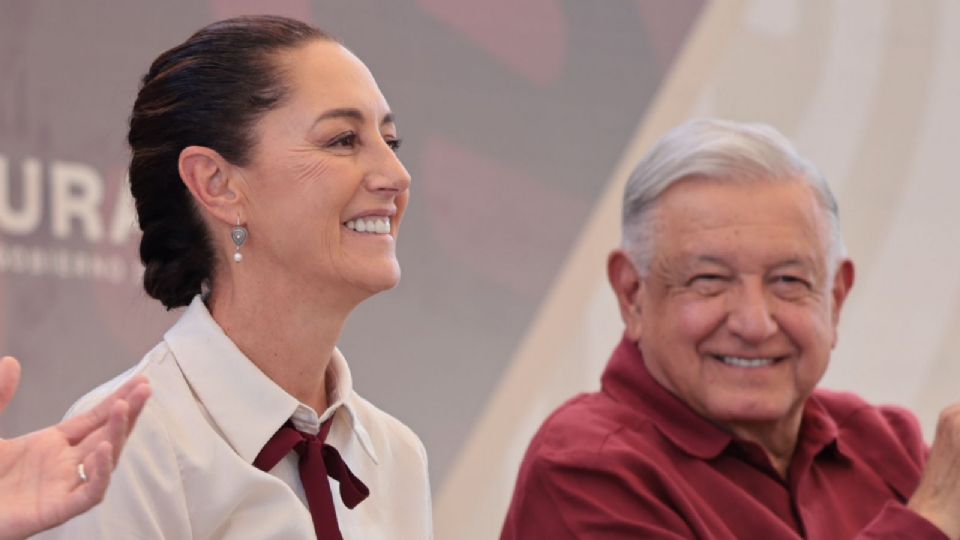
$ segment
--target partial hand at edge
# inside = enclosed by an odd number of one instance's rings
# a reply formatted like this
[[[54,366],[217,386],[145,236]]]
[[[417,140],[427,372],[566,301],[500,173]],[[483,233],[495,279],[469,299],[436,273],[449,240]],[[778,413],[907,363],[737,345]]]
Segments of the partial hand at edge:
[[[146,377],[137,375],[91,410],[58,424],[14,439],[0,440],[0,540],[20,539],[58,525],[98,504],[105,495],[111,473],[143,407],[152,392]],[[0,362],[0,411],[10,401],[18,383],[20,369],[15,359],[5,356]],[[81,462],[84,467],[88,480],[82,483],[77,471]]]
[[[2,413],[13,397],[19,384],[21,368],[19,364],[14,358],[7,356],[0,359],[0,413]]]
[[[941,412],[938,422],[935,438],[920,484],[907,506],[913,511],[922,516],[939,528],[952,540],[960,540],[960,404],[955,404]]]

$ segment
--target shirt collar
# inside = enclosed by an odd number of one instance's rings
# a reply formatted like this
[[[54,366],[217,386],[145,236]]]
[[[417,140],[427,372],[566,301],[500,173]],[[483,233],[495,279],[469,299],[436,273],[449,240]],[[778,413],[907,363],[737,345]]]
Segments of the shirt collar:
[[[676,446],[688,454],[704,460],[712,459],[718,456],[735,440],[730,434],[697,413],[653,378],[647,369],[637,343],[624,337],[615,350],[602,376],[602,390],[616,400],[639,412],[651,421],[662,434]],[[837,425],[813,395],[805,404],[798,445],[814,456],[825,450],[831,449],[843,455],[842,446],[839,441]]]
[[[246,462],[252,463],[262,448],[280,427],[289,420],[299,429],[313,433],[318,431],[321,423],[343,410],[350,429],[373,462],[378,462],[372,442],[353,406],[354,396],[350,371],[340,351],[335,348],[327,372],[327,387],[331,404],[321,415],[289,394],[268,377],[236,347],[215,321],[198,295],[193,300],[178,322],[165,334],[164,338],[194,394],[222,436]]]
[[[331,403],[320,417],[313,433],[319,431],[319,425],[339,411],[345,411],[351,429],[358,439],[364,450],[374,463],[378,463],[378,458],[370,436],[361,421],[354,404],[355,396],[352,385],[352,376],[347,363],[339,349],[334,348],[326,374],[328,389],[328,399]],[[303,406],[311,411],[309,407]]]
[[[816,391],[807,400],[805,404],[798,442],[798,451],[805,451],[814,458],[822,453],[831,453],[848,461],[851,457],[840,436],[840,430],[836,421],[821,402]]]

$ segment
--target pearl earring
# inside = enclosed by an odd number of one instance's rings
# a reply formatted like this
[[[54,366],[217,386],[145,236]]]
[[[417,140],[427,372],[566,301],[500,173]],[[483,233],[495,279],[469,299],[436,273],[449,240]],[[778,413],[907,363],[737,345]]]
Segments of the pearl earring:
[[[236,263],[240,263],[243,258],[240,249],[246,242],[248,235],[248,230],[240,224],[240,218],[238,214],[237,219],[237,225],[231,229],[231,237],[236,249],[233,258]]]

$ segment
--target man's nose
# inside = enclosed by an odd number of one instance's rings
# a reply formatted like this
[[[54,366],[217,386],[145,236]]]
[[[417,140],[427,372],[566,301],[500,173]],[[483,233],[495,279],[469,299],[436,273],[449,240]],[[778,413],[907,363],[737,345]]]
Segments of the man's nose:
[[[726,325],[731,332],[745,341],[752,343],[759,343],[774,335],[779,329],[771,309],[770,301],[761,284],[747,282],[736,288],[734,294],[730,295]]]

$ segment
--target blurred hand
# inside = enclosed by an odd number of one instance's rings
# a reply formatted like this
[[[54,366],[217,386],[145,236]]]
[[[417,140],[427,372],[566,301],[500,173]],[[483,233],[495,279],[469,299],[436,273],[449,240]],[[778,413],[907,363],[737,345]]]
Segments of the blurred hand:
[[[151,392],[147,379],[141,375],[130,380],[92,410],[51,427],[9,440],[0,439],[0,540],[21,539],[58,525],[98,504],[104,497],[110,477],[124,443]],[[19,383],[20,366],[13,357],[0,358],[0,413],[11,400]],[[87,481],[82,481],[77,468],[82,462]]]
[[[908,504],[909,508],[921,515],[938,527],[950,538],[954,540],[960,539],[960,403],[943,410],[940,416],[934,442],[920,484]]]

